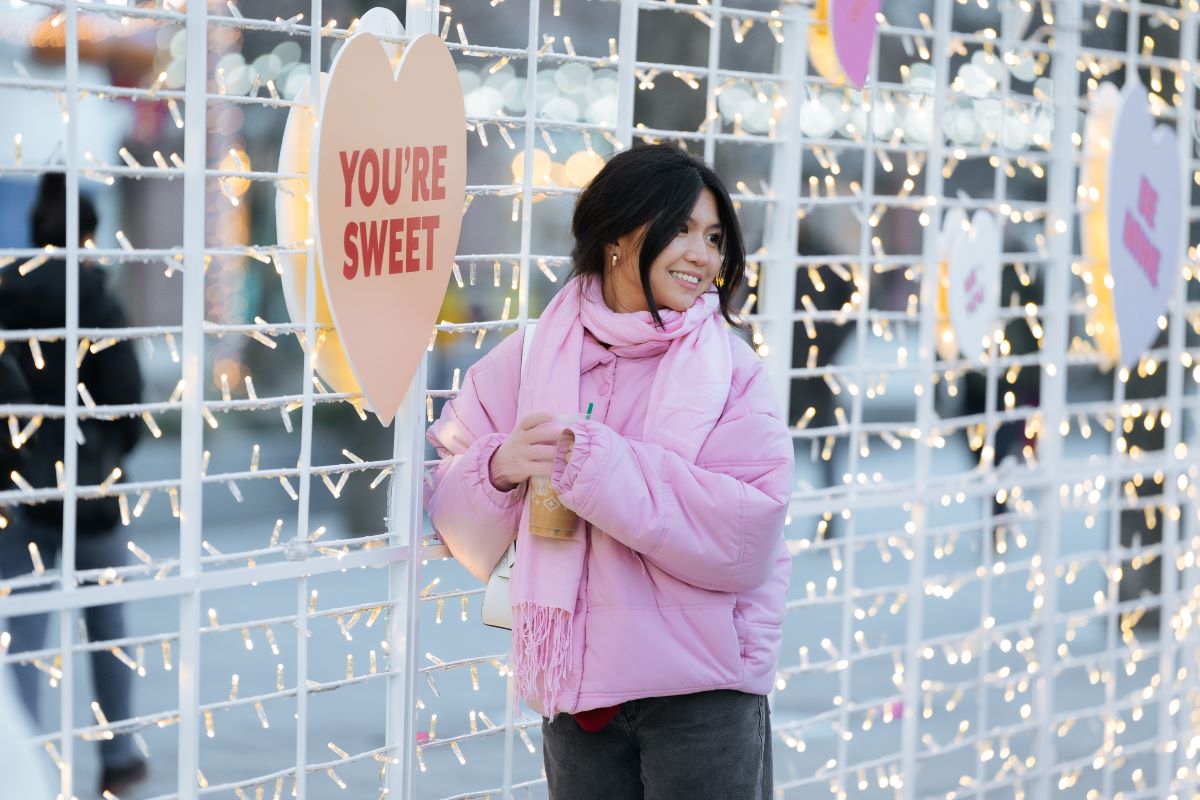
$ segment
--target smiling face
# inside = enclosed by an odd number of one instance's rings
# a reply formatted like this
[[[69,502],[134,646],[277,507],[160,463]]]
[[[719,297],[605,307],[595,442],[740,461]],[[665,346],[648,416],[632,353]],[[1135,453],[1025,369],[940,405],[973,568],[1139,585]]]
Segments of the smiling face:
[[[703,188],[687,219],[651,264],[649,275],[651,295],[659,308],[682,312],[688,310],[699,296],[711,288],[722,265],[721,243],[722,229],[715,197],[710,189]],[[648,225],[620,238],[616,244],[610,246],[604,286],[604,297],[611,310],[623,313],[649,310],[641,284],[639,270],[640,242]]]

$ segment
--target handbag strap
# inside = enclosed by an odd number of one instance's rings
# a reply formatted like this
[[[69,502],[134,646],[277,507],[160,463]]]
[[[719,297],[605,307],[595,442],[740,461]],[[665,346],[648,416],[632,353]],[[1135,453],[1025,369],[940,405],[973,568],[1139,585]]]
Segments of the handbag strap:
[[[521,376],[523,378],[526,371],[536,328],[536,322],[527,322],[524,330],[523,337],[521,364]],[[516,543],[514,539],[501,558],[501,562],[506,562],[510,568],[515,562]]]
[[[521,368],[521,376],[523,380],[526,371],[530,352],[537,326],[537,322],[527,322],[524,330],[523,337]]]

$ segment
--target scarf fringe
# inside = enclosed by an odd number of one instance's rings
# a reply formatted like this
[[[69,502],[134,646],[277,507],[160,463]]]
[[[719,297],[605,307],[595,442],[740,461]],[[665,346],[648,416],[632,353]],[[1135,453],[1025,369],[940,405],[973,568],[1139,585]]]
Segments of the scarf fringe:
[[[514,692],[518,701],[533,699],[540,703],[546,716],[553,718],[559,710],[557,706],[569,671],[569,655],[571,651],[572,615],[562,609],[544,606],[528,601],[516,604],[513,609],[513,652],[515,671]]]

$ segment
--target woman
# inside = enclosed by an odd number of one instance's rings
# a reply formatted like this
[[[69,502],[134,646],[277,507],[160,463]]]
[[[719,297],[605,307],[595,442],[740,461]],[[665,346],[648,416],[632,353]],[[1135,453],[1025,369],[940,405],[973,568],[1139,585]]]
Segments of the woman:
[[[434,524],[455,556],[482,580],[516,535],[517,552],[510,585],[517,695],[544,715],[544,757],[551,798],[769,798],[772,785],[768,693],[774,681],[790,566],[782,536],[793,473],[792,443],[760,361],[726,325],[745,268],[743,242],[729,195],[711,168],[674,146],[637,147],[613,156],[578,198],[573,219],[573,276],[542,314],[522,376],[522,337],[510,337],[468,371],[462,390],[428,434],[443,459],[427,504]],[[560,501],[580,520],[570,540],[529,534],[525,482],[549,474]],[[590,418],[564,427],[553,419],[590,408]]]

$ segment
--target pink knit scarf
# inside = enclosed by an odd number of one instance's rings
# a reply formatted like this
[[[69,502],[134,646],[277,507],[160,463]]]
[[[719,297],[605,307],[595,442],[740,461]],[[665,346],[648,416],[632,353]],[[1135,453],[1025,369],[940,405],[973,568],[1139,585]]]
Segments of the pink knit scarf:
[[[555,296],[539,320],[518,399],[518,419],[539,411],[561,414],[580,413],[580,368],[585,328],[600,342],[617,347],[653,342],[669,342],[652,382],[643,431],[643,441],[661,446],[694,463],[700,448],[717,423],[729,395],[732,370],[730,343],[715,290],[701,295],[687,312],[659,311],[664,325],[657,328],[648,312],[616,313],[607,307],[597,279],[581,278],[567,283]],[[529,534],[527,503],[520,518],[516,560],[509,593],[513,606],[513,645],[516,697],[551,718],[559,711],[574,710],[582,665],[582,648],[572,634],[582,634],[582,619],[575,613],[586,557],[585,522],[581,519],[571,540],[555,540]]]

